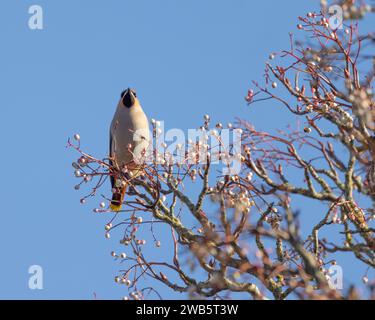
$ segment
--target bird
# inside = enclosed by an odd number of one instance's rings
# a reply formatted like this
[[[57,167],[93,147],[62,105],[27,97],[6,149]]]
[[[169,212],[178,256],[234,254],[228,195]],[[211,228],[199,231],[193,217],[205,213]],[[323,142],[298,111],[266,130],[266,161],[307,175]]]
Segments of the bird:
[[[117,107],[110,126],[109,152],[110,176],[112,191],[112,199],[110,205],[110,209],[117,212],[121,210],[127,188],[129,183],[129,179],[137,177],[142,171],[146,157],[147,151],[150,144],[150,135],[148,119],[142,108],[135,89],[128,88],[122,92]],[[125,172],[126,174],[119,174],[119,172]]]

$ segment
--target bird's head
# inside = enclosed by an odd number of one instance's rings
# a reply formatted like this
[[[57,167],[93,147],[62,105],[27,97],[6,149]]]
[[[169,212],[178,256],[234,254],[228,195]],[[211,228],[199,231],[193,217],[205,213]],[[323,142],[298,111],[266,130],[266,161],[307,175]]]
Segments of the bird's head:
[[[139,105],[139,103],[136,92],[134,89],[128,88],[121,93],[121,101],[124,107],[129,108],[130,108],[135,105]]]

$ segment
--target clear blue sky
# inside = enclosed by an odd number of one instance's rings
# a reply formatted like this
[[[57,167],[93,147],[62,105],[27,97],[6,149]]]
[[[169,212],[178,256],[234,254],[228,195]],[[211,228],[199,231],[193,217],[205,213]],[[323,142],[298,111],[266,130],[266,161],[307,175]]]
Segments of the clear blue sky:
[[[286,117],[286,112],[265,105],[255,110],[247,109],[244,97],[252,79],[261,79],[265,62],[270,52],[289,47],[288,31],[294,31],[298,16],[317,8],[317,1],[180,0],[138,1],[123,0],[81,1],[3,0],[1,4],[2,12],[0,22],[1,51],[0,55],[1,153],[2,172],[0,186],[2,196],[0,222],[2,229],[0,236],[1,259],[0,268],[0,298],[41,299],[92,299],[94,291],[99,299],[118,299],[127,293],[125,288],[114,283],[113,278],[120,267],[110,256],[110,251],[118,249],[118,237],[108,240],[104,238],[104,224],[108,221],[102,216],[93,214],[91,210],[99,204],[99,198],[82,207],[79,203],[80,192],[75,192],[71,164],[76,154],[65,149],[67,138],[76,132],[80,133],[86,150],[102,158],[107,153],[108,129],[120,92],[128,86],[135,87],[148,116],[165,121],[167,128],[196,128],[205,113],[211,114],[214,121],[228,122],[239,116],[253,121],[259,129],[278,127]],[[28,7],[33,4],[41,5],[44,10],[44,30],[34,32],[28,28]],[[34,263],[44,268],[44,290],[28,290],[28,267]],[[164,298],[184,298],[162,287],[158,287]],[[349,281],[361,273],[355,269],[345,269],[345,278]]]

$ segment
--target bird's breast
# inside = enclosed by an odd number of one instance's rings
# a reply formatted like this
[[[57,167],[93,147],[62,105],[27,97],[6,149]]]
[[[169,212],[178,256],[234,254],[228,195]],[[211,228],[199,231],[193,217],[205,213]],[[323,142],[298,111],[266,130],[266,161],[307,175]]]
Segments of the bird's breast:
[[[112,149],[113,151],[113,155],[118,163],[122,165],[127,164],[134,160],[134,157],[141,157],[141,153],[143,150],[148,148],[149,142],[149,130],[148,121],[146,116],[141,108],[126,110],[125,108],[121,108],[116,111],[111,126],[111,132],[113,143]],[[131,151],[128,149],[131,145]]]

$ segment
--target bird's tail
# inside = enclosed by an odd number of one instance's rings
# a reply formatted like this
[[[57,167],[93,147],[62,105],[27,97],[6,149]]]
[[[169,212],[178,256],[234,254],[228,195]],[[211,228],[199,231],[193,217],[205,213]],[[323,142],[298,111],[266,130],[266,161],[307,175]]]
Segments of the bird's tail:
[[[124,198],[125,193],[127,188],[125,185],[124,187],[116,189],[116,192],[113,193],[112,198],[110,205],[110,209],[113,211],[120,211],[121,209]]]

